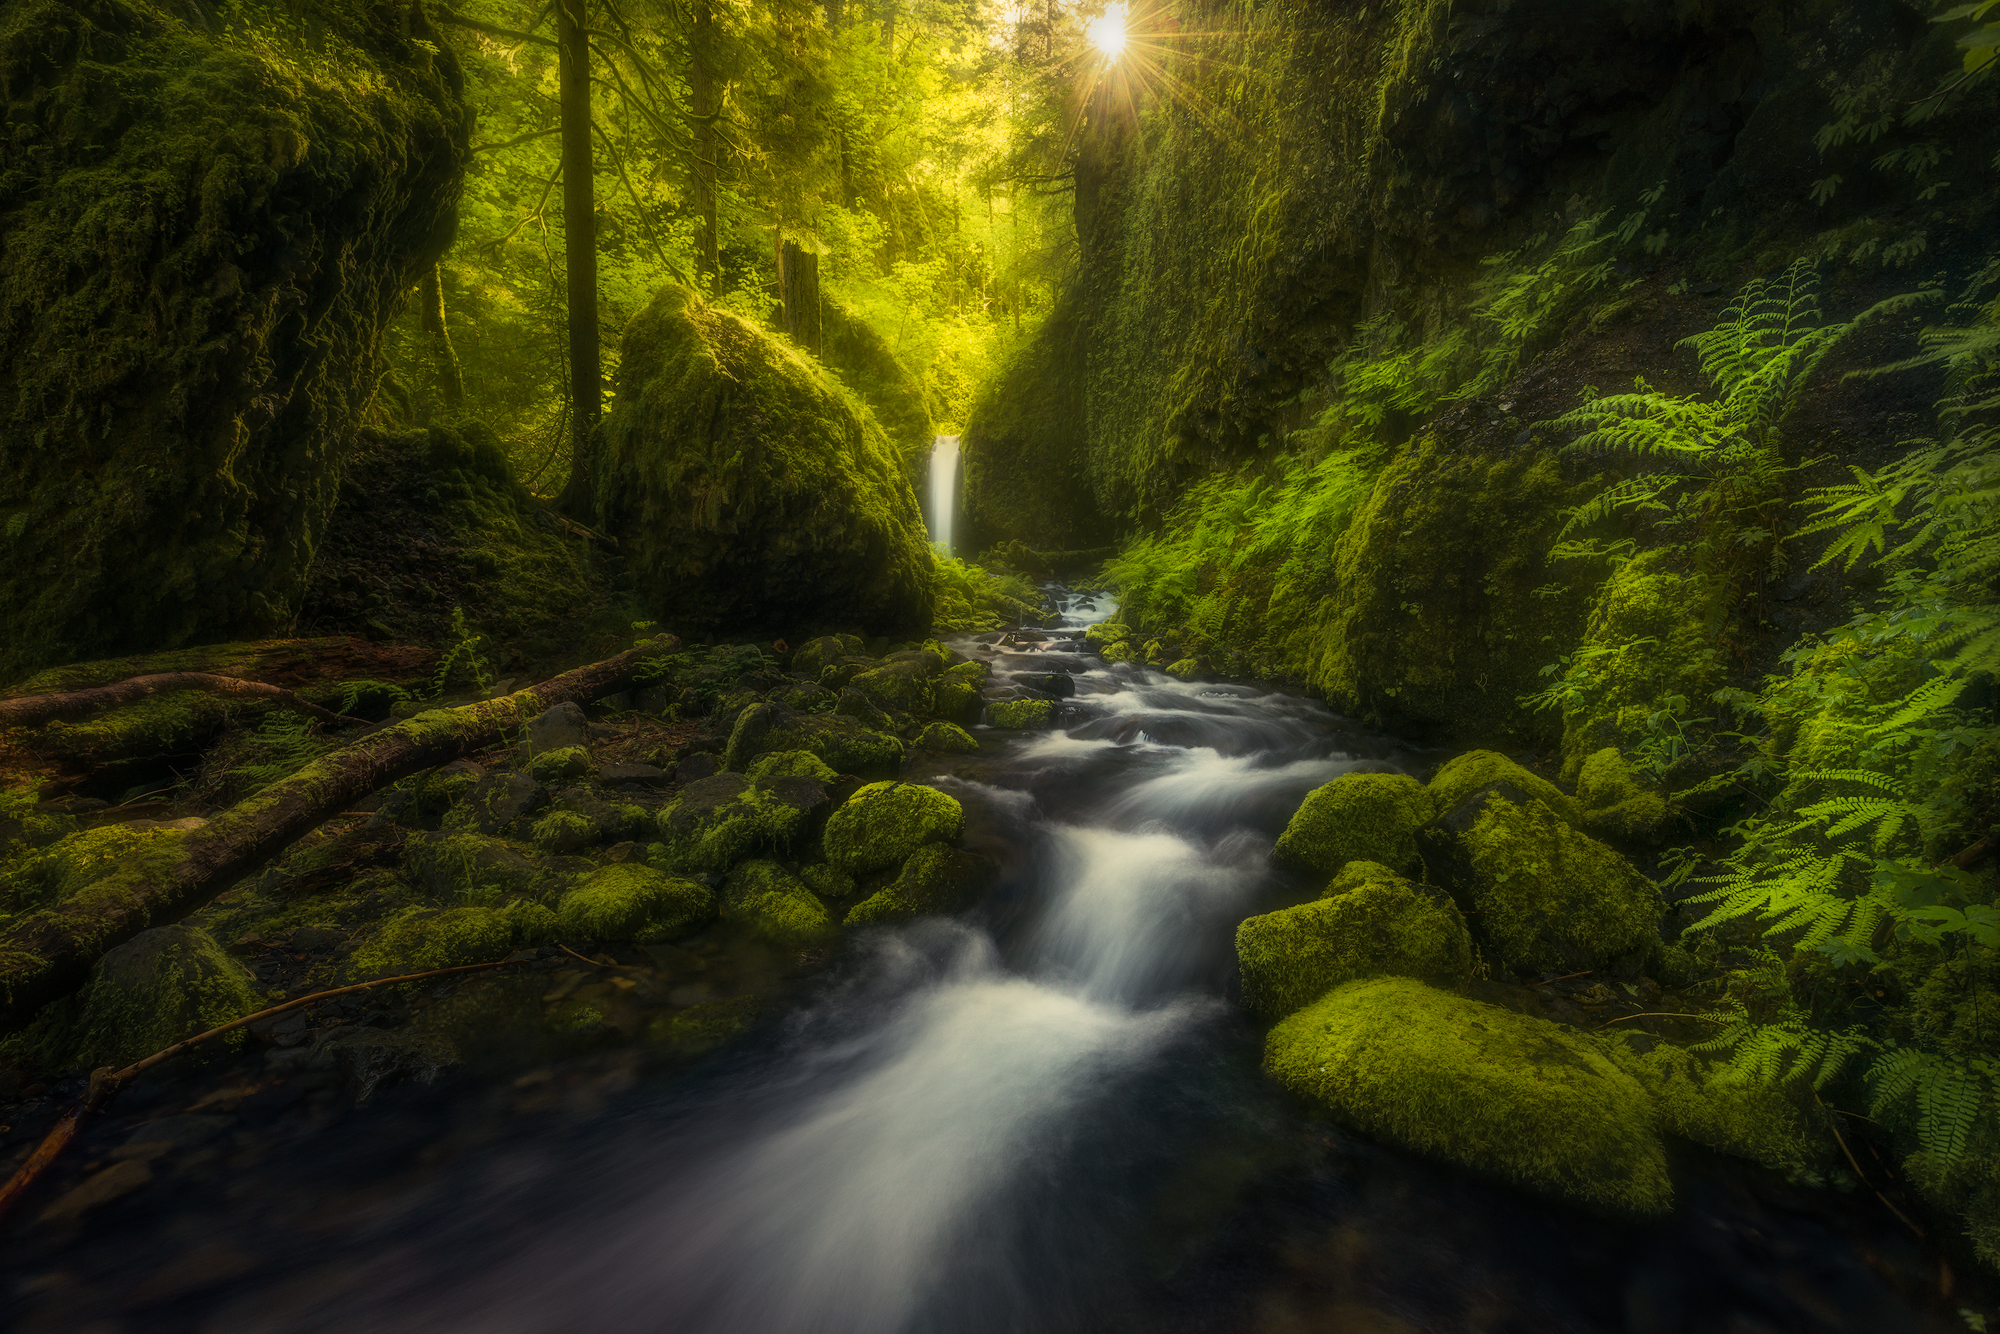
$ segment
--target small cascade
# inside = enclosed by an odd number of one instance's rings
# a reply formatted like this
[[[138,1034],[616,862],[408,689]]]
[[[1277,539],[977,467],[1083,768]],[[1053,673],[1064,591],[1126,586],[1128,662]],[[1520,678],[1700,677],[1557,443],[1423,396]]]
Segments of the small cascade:
[[[954,516],[957,503],[960,456],[960,437],[953,435],[935,436],[930,462],[927,522],[932,541],[948,553],[952,550]]]

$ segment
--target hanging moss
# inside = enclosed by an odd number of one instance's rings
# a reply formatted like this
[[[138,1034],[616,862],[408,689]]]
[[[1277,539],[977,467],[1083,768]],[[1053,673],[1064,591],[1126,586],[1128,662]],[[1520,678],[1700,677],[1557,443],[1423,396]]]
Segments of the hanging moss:
[[[1323,873],[1332,873],[1351,862],[1372,860],[1409,875],[1420,867],[1414,832],[1435,817],[1434,796],[1415,780],[1401,774],[1356,774],[1341,776],[1309,793],[1276,843],[1273,854],[1280,863]]]
[[[1458,986],[1472,973],[1472,945],[1463,919],[1455,905],[1376,866],[1367,878],[1354,878],[1319,900],[1246,919],[1237,929],[1236,944],[1245,1004],[1272,1020],[1294,1012],[1346,981],[1381,975],[1410,977],[1444,986]]]
[[[854,875],[881,869],[902,862],[927,842],[956,840],[964,828],[964,810],[957,800],[934,788],[918,784],[883,782],[863,787],[838,808],[829,819],[824,836],[828,862]]]
[[[931,557],[916,500],[894,452],[873,418],[808,358],[736,316],[708,306],[683,288],[669,286],[627,327],[616,399],[606,425],[595,489],[602,522],[621,541],[642,597],[669,625],[690,630],[759,627],[787,630],[848,623],[879,634],[919,630],[930,620]]]
[[[1615,1215],[1647,1217],[1668,1213],[1674,1193],[1651,1101],[1643,1088],[1588,1038],[1552,1023],[1447,994],[1413,979],[1378,978],[1345,984],[1277,1025],[1267,1037],[1264,1067],[1280,1081],[1355,1127],[1395,1144],[1552,1197]]]
[[[29,0],[9,6],[0,28],[0,66],[8,70],[9,170],[0,182],[0,364],[10,368],[0,441],[0,624],[0,679],[44,663],[281,630],[296,611],[316,543],[334,503],[341,467],[373,391],[377,342],[396,305],[451,238],[469,125],[458,66],[422,13],[312,0],[302,6],[234,9],[215,27],[121,0]]]

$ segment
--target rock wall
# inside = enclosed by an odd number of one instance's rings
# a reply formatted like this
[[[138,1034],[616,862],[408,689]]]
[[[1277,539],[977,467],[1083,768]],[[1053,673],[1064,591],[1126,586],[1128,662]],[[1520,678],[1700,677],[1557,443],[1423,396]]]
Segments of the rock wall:
[[[323,0],[267,10],[253,5],[157,7],[115,0],[21,0],[0,18],[0,132],[10,146],[0,178],[0,558],[0,679],[44,664],[280,631],[296,610],[320,533],[337,496],[340,466],[375,387],[377,340],[394,307],[451,240],[470,124],[457,65],[420,9]]]

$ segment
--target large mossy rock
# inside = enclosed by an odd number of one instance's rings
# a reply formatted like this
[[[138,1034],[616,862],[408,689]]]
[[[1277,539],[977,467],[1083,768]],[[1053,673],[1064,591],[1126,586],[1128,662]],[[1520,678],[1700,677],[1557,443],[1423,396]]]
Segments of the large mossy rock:
[[[1348,1124],[1392,1143],[1552,1197],[1613,1215],[1653,1217],[1670,1211],[1673,1192],[1654,1107],[1645,1090],[1590,1038],[1555,1024],[1449,994],[1412,979],[1384,977],[1348,983],[1282,1021],[1267,1035],[1266,1071]]]
[[[957,840],[964,827],[964,812],[960,802],[937,789],[919,784],[880,782],[861,788],[829,817],[824,839],[828,863],[849,874],[863,874],[901,863],[927,843]]]
[[[804,947],[830,936],[836,929],[834,917],[805,883],[775,861],[751,859],[736,867],[725,881],[719,903],[722,919],[741,925],[781,947]]]
[[[149,929],[105,954],[92,970],[77,1028],[76,1059],[87,1068],[105,1064],[123,1065],[253,1012],[261,1005],[254,979],[242,965],[229,957],[208,933],[185,923]]]
[[[1658,1110],[1663,1131],[1722,1153],[1751,1160],[1798,1178],[1814,1179],[1828,1164],[1834,1144],[1826,1125],[1833,1114],[1816,1105],[1806,1106],[1811,1091],[1739,1075],[1732,1078],[1726,1062],[1710,1060],[1683,1048],[1630,1032],[1617,1034],[1604,1045],[1608,1055],[1647,1090]]]
[[[1459,909],[1440,894],[1414,884],[1376,863],[1355,863],[1356,875],[1343,874],[1321,899],[1246,919],[1237,928],[1236,941],[1244,1003],[1272,1020],[1298,1010],[1340,984],[1360,978],[1387,975],[1415,978],[1450,987],[1462,983],[1472,970],[1472,943]]]
[[[895,448],[913,487],[923,484],[936,429],[922,383],[904,367],[882,336],[857,312],[834,300],[821,300],[822,337],[821,358],[867,404]]]
[[[1462,754],[1447,762],[1429,782],[1429,790],[1439,814],[1448,813],[1477,791],[1497,783],[1507,783],[1544,804],[1573,824],[1581,820],[1581,810],[1575,801],[1546,779],[1534,774],[1497,751],[1478,750]]]
[[[19,0],[0,19],[7,168],[0,186],[0,625],[0,680],[47,663],[277,632],[291,623],[358,424],[374,393],[381,333],[416,280],[451,241],[471,121],[457,62],[422,10],[315,1],[260,10],[254,23],[209,26],[204,11],[91,0]]]
[[[895,881],[848,910],[843,924],[850,926],[887,924],[920,916],[958,911],[974,900],[984,885],[988,867],[973,855],[939,842],[920,847],[904,861]]]
[[[880,634],[922,629],[931,613],[932,558],[917,503],[898,456],[873,417],[811,360],[738,316],[709,306],[684,288],[669,285],[631,323],[624,338],[618,395],[605,425],[595,491],[603,525],[622,543],[640,594],[667,623],[691,630],[766,628],[787,631],[851,624]]]
[[[1587,757],[1581,766],[1577,782],[1577,797],[1586,829],[1603,837],[1634,843],[1658,843],[1669,824],[1672,812],[1664,795],[1647,783],[1615,747],[1605,747]]]
[[[749,705],[740,712],[732,728],[724,759],[726,769],[746,771],[760,755],[805,750],[836,772],[868,776],[892,775],[900,769],[907,750],[898,738],[872,729],[843,714],[801,714],[774,702]]]
[[[1615,850],[1577,830],[1542,803],[1505,784],[1497,784],[1471,796],[1418,835],[1432,878],[1449,886],[1482,940],[1506,966],[1524,974],[1569,974],[1599,968],[1656,944],[1664,903],[1658,889]]]
[[[503,907],[408,908],[386,922],[378,933],[356,950],[351,961],[354,972],[361,977],[428,971],[502,959],[518,946],[539,943],[554,933],[557,917],[547,906],[518,900]]]
[[[1436,817],[1435,799],[1422,783],[1401,774],[1355,774],[1339,777],[1309,793],[1274,846],[1273,858],[1285,865],[1330,874],[1353,861],[1377,862],[1407,875],[1420,869],[1415,831]]]
[[[687,879],[667,876],[643,864],[623,863],[602,867],[565,894],[556,910],[558,926],[563,933],[582,939],[655,941],[669,939],[697,927],[716,915],[716,896],[707,886]]]
[[[689,783],[658,816],[659,846],[655,855],[662,869],[674,874],[721,873],[752,855],[774,852],[788,844],[806,825],[811,806],[778,784],[815,786],[803,779],[769,780],[757,783],[739,773],[723,772]]]

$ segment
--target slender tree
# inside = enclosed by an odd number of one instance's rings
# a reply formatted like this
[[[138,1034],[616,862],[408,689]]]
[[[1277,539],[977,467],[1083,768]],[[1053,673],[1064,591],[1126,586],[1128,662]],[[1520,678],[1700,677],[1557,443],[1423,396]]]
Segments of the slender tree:
[[[594,176],[588,30],[585,0],[557,0],[561,161],[565,247],[570,398],[571,472],[560,500],[561,508],[580,521],[595,522],[593,472],[595,439],[601,407],[601,384]]]

